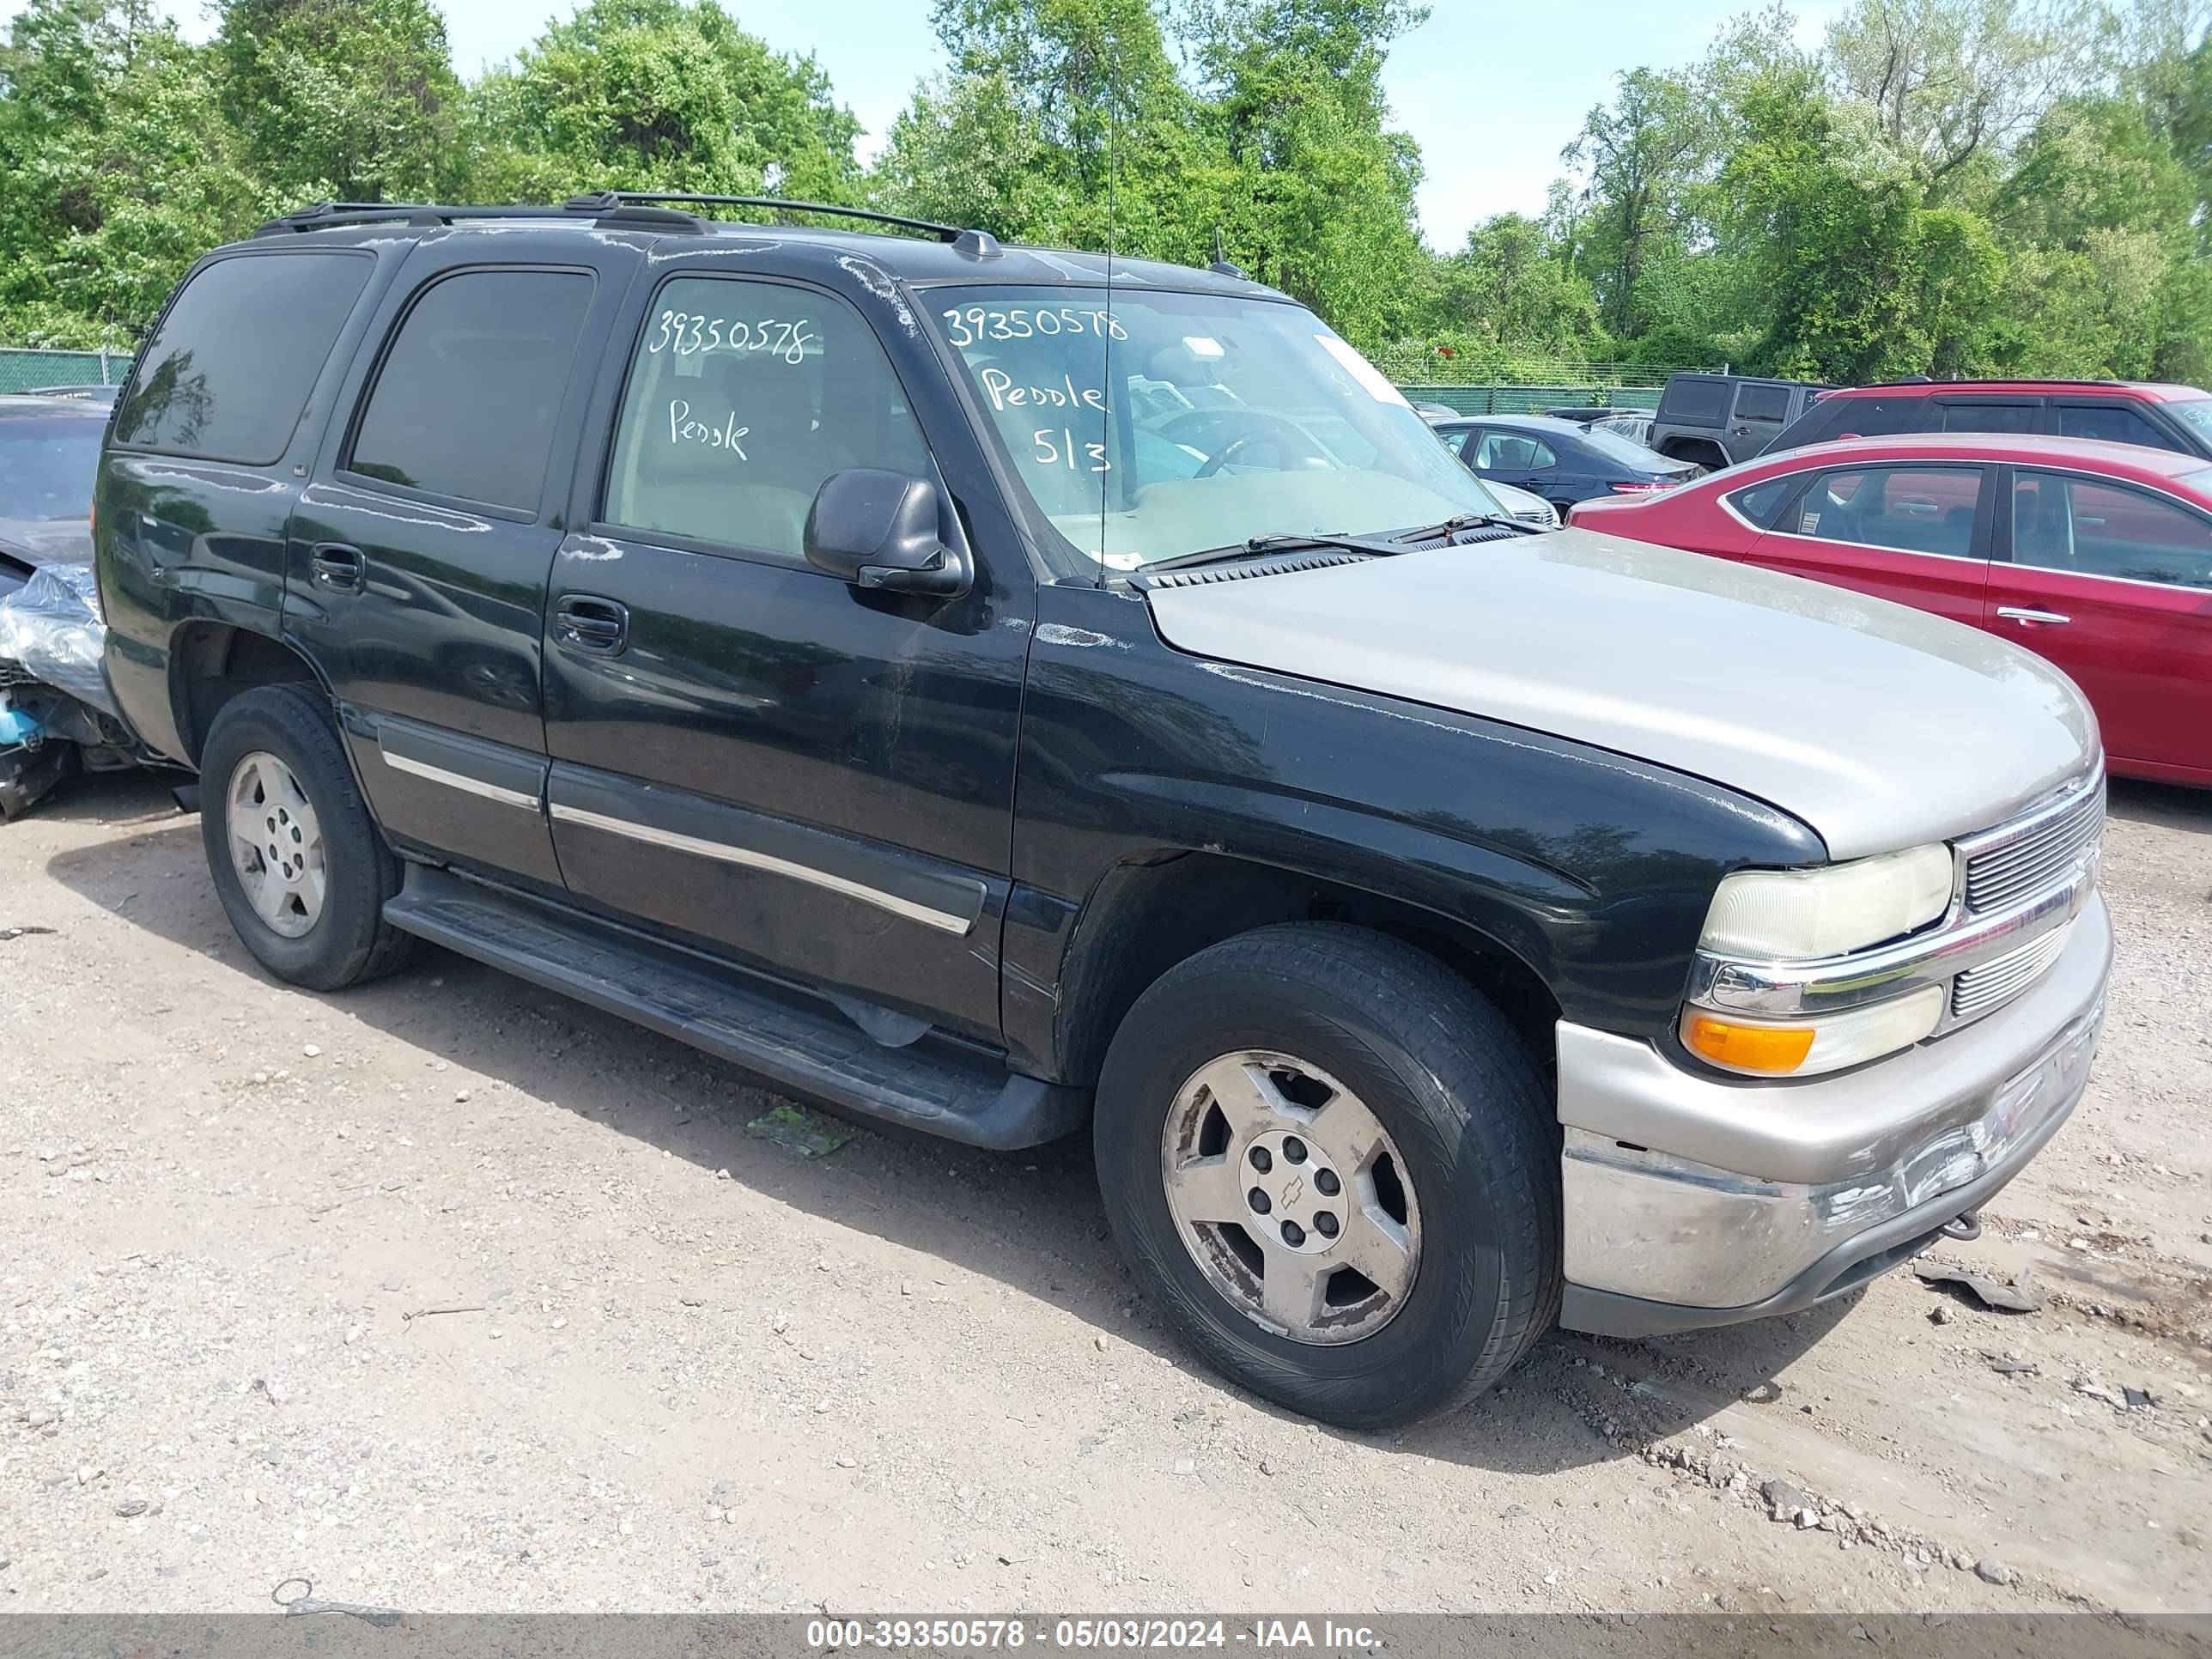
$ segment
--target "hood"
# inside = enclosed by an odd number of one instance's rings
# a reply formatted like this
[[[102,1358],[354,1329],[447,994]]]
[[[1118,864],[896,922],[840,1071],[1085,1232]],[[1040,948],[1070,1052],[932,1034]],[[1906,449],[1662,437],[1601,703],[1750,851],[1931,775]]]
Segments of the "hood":
[[[1992,636],[1925,613],[1787,575],[1572,528],[1505,543],[1428,550],[1304,572],[1157,590],[1147,595],[1159,632],[1175,647],[1206,657],[1393,696],[1587,743],[1711,780],[1778,806],[1813,827],[1839,860],[1984,829],[2076,775],[2099,747],[2094,718],[2072,683],[2044,659]]]
[[[88,562],[94,557],[91,528],[88,519],[44,520],[0,517],[0,548],[15,553],[31,565]]]

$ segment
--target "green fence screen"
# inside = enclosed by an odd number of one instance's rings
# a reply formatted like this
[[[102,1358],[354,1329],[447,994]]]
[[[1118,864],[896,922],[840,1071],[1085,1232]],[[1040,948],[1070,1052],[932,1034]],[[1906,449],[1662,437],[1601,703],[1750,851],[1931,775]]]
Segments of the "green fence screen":
[[[1621,410],[1656,410],[1662,387],[1641,387],[1569,386],[1551,386],[1435,385],[1402,385],[1400,389],[1411,402],[1443,404],[1464,415],[1522,414],[1570,405],[1601,406]]]
[[[24,392],[45,387],[60,386],[120,384],[127,375],[132,359],[128,354],[83,351],[0,349],[0,394]]]

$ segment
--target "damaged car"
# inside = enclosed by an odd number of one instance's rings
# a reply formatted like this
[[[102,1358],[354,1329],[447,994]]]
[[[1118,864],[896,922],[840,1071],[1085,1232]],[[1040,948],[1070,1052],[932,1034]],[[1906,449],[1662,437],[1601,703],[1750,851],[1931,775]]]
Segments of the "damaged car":
[[[0,822],[17,817],[75,771],[122,769],[155,760],[122,722],[101,664],[105,635],[92,569],[91,495],[108,408],[94,401],[51,397],[0,397]]]

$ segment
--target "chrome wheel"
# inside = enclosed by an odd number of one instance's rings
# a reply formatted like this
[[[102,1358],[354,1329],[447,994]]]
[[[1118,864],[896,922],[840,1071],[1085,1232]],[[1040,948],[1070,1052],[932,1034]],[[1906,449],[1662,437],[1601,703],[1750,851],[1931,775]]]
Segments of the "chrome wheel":
[[[315,811],[291,768],[272,753],[257,750],[246,755],[233,770],[227,798],[226,827],[232,860],[245,894],[259,920],[286,939],[303,936],[313,927],[322,911],[327,886],[324,838]]]
[[[1257,1325],[1297,1342],[1334,1346],[1370,1337],[1397,1316],[1412,1289],[1419,1267],[1420,1231],[1418,1208],[1398,1151],[1374,1113],[1340,1082],[1316,1066],[1276,1052],[1246,1052],[1221,1056],[1196,1071],[1182,1086],[1163,1127],[1161,1170],[1168,1205],[1185,1247],[1213,1287]]]

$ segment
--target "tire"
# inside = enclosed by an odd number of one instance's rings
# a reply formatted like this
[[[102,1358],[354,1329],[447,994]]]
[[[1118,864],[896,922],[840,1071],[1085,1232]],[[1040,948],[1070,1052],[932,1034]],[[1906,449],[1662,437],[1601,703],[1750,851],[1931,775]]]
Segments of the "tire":
[[[1356,927],[1303,923],[1264,927],[1203,951],[1171,969],[1138,999],[1108,1049],[1097,1093],[1095,1142],[1099,1178],[1113,1232],[1134,1277],[1187,1342],[1211,1365],[1252,1392],[1298,1413],[1350,1429],[1382,1429],[1455,1407],[1492,1385],[1556,1320],[1561,1291],[1559,1150],[1547,1091],[1535,1060],[1494,1006],[1437,960],[1414,947]],[[1303,1340],[1253,1311],[1252,1260],[1263,1258],[1258,1295],[1279,1257],[1252,1232],[1301,1214],[1305,1245],[1318,1236],[1323,1160],[1347,1163],[1352,1154],[1328,1149],[1331,1087],[1348,1091],[1386,1135],[1400,1183],[1397,1231],[1414,1248],[1403,1257],[1370,1244],[1358,1259],[1413,1263],[1391,1312],[1388,1273],[1346,1279],[1330,1255],[1353,1246],[1361,1216],[1392,1207],[1379,1159],[1371,1176],[1339,1176],[1347,1208],[1318,1252],[1324,1292],[1304,1297],[1303,1254],[1283,1280],[1285,1296],[1316,1310]],[[1301,1163],[1316,1172],[1303,1197],[1279,1186],[1263,1222],[1249,1214],[1231,1228],[1188,1226],[1169,1196],[1170,1183],[1220,1158],[1227,1176],[1183,1210],[1227,1202],[1222,1188],[1279,1179],[1291,1152],[1280,1138],[1268,1164],[1255,1161],[1278,1121],[1265,1106],[1226,1142],[1207,1102],[1217,1098],[1200,1074],[1223,1079],[1224,1099],[1263,1055],[1293,1064],[1266,1074],[1276,1098],[1321,1102]],[[1364,1283],[1376,1287],[1364,1319],[1388,1318],[1366,1334],[1334,1304]]]
[[[313,687],[285,684],[261,687],[236,696],[219,714],[201,753],[201,817],[204,848],[218,896],[237,934],[258,961],[277,978],[319,992],[341,989],[392,972],[413,954],[416,940],[385,922],[381,907],[399,890],[400,866],[385,842],[355,782],[325,699]],[[319,890],[310,895],[303,885],[273,923],[247,892],[248,877],[234,849],[233,793],[242,787],[261,789],[271,849],[283,841],[286,854],[306,860],[319,844]],[[319,836],[303,846],[289,785],[295,784],[311,813],[300,815]],[[290,784],[272,791],[263,787],[288,775]]]

